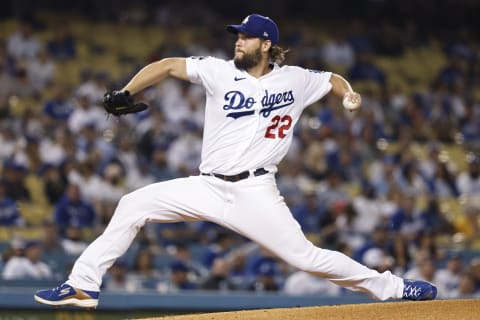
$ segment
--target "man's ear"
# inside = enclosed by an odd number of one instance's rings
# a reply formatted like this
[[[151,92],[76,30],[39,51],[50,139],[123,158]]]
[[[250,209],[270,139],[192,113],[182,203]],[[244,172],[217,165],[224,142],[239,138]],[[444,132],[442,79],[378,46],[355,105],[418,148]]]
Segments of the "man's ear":
[[[272,46],[272,42],[269,40],[264,40],[262,43],[262,49],[264,52],[268,52],[268,51],[271,47]]]

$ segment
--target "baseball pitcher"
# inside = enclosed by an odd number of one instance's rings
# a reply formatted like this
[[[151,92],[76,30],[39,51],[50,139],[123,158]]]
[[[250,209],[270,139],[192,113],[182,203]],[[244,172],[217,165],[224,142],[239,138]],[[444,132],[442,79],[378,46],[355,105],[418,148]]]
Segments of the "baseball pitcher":
[[[281,66],[285,52],[279,45],[279,31],[273,19],[257,14],[251,14],[240,24],[227,26],[227,31],[237,35],[233,59],[228,61],[211,57],[168,58],[149,64],[137,73],[123,89],[106,93],[104,103],[107,112],[117,115],[142,111],[149,106],[134,102],[133,95],[169,77],[173,77],[201,85],[206,89],[206,109],[200,175],[151,184],[122,197],[106,230],[83,253],[76,261],[67,281],[56,288],[38,291],[33,295],[36,301],[53,306],[68,305],[91,308],[97,306],[102,277],[117,258],[124,254],[140,229],[148,222],[167,222],[208,220],[230,229],[258,243],[295,267],[331,281],[350,290],[364,292],[379,300],[394,299],[427,300],[436,298],[436,287],[428,282],[402,279],[388,271],[382,273],[372,270],[341,253],[316,247],[307,240],[276,187],[275,176],[278,164],[285,155],[292,141],[293,129],[304,109],[330,92],[342,99],[344,108],[353,111],[361,106],[361,97],[342,76],[328,72],[310,70],[295,66]]]

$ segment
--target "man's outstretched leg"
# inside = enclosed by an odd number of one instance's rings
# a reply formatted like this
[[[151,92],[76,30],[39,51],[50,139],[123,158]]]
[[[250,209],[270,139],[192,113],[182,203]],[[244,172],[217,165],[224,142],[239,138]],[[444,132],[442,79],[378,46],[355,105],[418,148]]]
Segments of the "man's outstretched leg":
[[[419,300],[427,300],[436,298],[437,290],[434,285],[424,281],[417,281],[405,280],[388,271],[380,273],[361,264],[340,252],[315,247],[304,235],[298,222],[294,219],[289,210],[275,189],[273,178],[266,175],[254,179],[238,182],[232,192],[232,209],[224,215],[225,219],[224,225],[255,241],[275,254],[284,261],[299,269],[329,280],[338,285],[353,291],[363,292],[378,300],[398,299]]]
[[[109,224],[102,235],[90,244],[76,261],[67,281],[63,284],[55,288],[37,291],[33,297],[37,302],[54,306],[71,305],[81,307],[94,308],[98,305],[99,293],[103,276],[117,258],[124,254],[131,244],[138,232],[147,221],[169,222],[182,221],[195,221],[207,219],[215,222],[215,217],[207,216],[213,212],[220,212],[223,207],[223,203],[217,200],[203,180],[196,177],[177,179],[150,185],[135,191],[122,197]],[[185,202],[184,194],[189,194],[188,206]]]

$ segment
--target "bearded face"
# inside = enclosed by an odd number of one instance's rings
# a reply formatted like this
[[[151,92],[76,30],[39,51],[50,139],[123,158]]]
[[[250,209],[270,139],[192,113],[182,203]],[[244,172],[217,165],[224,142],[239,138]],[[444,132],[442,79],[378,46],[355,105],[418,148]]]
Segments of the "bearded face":
[[[260,47],[259,45],[257,48],[252,51],[247,52],[243,51],[240,51],[236,50],[234,58],[234,63],[237,68],[243,70],[247,70],[252,68],[258,65],[261,61],[262,57]]]

